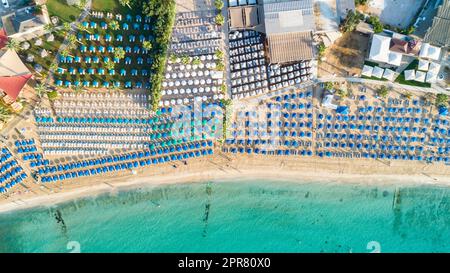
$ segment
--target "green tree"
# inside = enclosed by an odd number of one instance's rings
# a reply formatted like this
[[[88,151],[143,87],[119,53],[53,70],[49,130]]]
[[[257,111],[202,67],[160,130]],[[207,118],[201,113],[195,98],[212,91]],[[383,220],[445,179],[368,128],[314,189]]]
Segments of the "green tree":
[[[72,49],[76,47],[76,44],[78,41],[77,37],[73,34],[69,34],[67,37],[67,46]]]
[[[114,62],[112,62],[108,60],[105,64],[104,63],[106,69],[109,70],[111,70],[115,68],[115,66]]]
[[[9,109],[2,105],[0,105],[0,120],[5,122],[9,119],[11,115],[11,111]]]
[[[114,31],[116,31],[120,29],[120,25],[117,20],[112,20],[109,24],[109,28]]]
[[[373,26],[374,30],[375,33],[379,33],[383,31],[384,27],[377,16],[373,16],[373,15],[368,18],[367,22]]]
[[[91,34],[90,29],[89,31],[88,27],[84,26],[80,21],[79,23],[77,23],[76,27],[81,31],[87,32],[87,33]]]
[[[114,57],[118,59],[123,59],[125,57],[125,53],[126,54],[124,49],[120,47],[119,47],[115,49],[114,53]]]
[[[11,50],[18,51],[20,49],[20,45],[18,41],[14,39],[9,39],[6,44],[6,47]]]
[[[348,91],[344,89],[338,89],[336,92],[337,95],[342,98],[346,98],[348,95]]]
[[[65,47],[62,51],[61,49],[60,55],[65,58],[69,56],[71,56],[70,53],[70,47]]]
[[[215,53],[216,58],[219,59],[223,59],[224,57],[224,52],[220,50],[217,50]]]
[[[223,71],[225,70],[225,66],[222,60],[217,60],[216,63],[216,70],[219,71]]]
[[[385,86],[381,86],[377,91],[377,93],[380,97],[385,98],[389,95],[389,89]]]
[[[130,3],[132,2],[129,0],[119,0],[120,5],[125,6],[126,6],[131,9]]]
[[[215,20],[216,24],[220,26],[222,26],[224,24],[225,20],[222,14],[218,14],[217,16],[216,14]]]
[[[347,14],[346,18],[345,18],[340,27],[341,31],[345,33],[347,32],[351,32],[355,30],[357,25],[360,23],[361,19],[361,14],[358,13],[353,11],[349,11]]]
[[[149,41],[143,41],[142,46],[143,48],[147,50],[151,50],[152,48],[152,43]]]
[[[35,92],[36,90],[36,95],[40,98],[42,98],[49,90],[48,86],[44,83],[42,82],[37,84],[36,84],[34,88]]]
[[[66,33],[70,32],[70,31],[72,27],[72,25],[68,22],[64,22],[62,26],[62,32]]]
[[[192,63],[194,65],[200,65],[201,63],[201,62],[200,58],[196,56],[196,57],[193,58]]]
[[[435,105],[438,107],[447,107],[448,105],[449,98],[447,94],[437,94],[436,96]]]
[[[324,89],[329,90],[333,90],[334,88],[334,84],[331,82],[325,82],[324,85]]]
[[[190,63],[190,57],[188,56],[182,56],[181,58],[181,62],[186,65]]]
[[[51,23],[44,25],[44,30],[50,33],[54,32],[56,29],[56,27]]]
[[[217,10],[221,11],[224,6],[224,4],[223,0],[215,0],[214,3],[215,6]]]
[[[319,57],[323,57],[325,53],[326,48],[324,43],[322,41],[318,46],[318,53]]]

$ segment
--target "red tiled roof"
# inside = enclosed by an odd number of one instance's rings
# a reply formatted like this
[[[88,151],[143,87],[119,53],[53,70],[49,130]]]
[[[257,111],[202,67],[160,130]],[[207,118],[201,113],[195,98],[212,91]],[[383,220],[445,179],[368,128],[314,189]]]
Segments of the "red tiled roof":
[[[6,32],[4,28],[1,28],[0,31],[0,49],[1,49],[6,46],[7,40],[8,42],[8,37]]]
[[[27,82],[32,76],[32,74],[28,74],[24,75],[7,77],[0,77],[0,90],[2,90],[14,100],[16,100],[20,92]]]

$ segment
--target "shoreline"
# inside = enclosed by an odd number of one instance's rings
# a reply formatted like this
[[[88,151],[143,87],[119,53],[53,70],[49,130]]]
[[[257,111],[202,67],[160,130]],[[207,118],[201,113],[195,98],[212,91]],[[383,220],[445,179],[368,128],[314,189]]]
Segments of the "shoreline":
[[[388,166],[383,162],[348,159],[335,160],[312,158],[291,158],[272,156],[263,157],[240,155],[226,155],[219,152],[217,155],[191,161],[186,165],[181,165],[174,168],[172,164],[165,164],[137,170],[137,174],[133,175],[129,174],[74,179],[75,183],[69,182],[59,186],[52,184],[53,188],[42,189],[38,192],[15,195],[0,201],[0,213],[13,212],[13,211],[45,206],[51,206],[81,198],[96,196],[100,194],[131,190],[140,188],[173,184],[181,184],[211,181],[231,181],[266,180],[299,183],[329,183],[342,184],[390,186],[441,186],[450,187],[450,168],[411,162],[398,162]]]

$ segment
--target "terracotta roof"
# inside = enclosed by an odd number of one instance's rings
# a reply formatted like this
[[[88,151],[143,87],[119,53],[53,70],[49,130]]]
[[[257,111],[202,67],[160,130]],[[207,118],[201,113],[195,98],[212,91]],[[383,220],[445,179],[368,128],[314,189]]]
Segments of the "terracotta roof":
[[[390,50],[393,51],[401,53],[408,53],[408,42],[400,39],[392,38],[390,44]]]
[[[8,36],[5,29],[3,28],[1,28],[0,31],[0,49],[1,49],[6,46],[6,44],[8,40]]]
[[[272,34],[267,37],[268,47],[268,52],[269,58],[271,63],[283,63],[304,60],[313,59],[313,53],[312,36],[311,32],[295,32],[297,33],[292,33]]]
[[[20,92],[27,82],[32,76],[32,74],[27,74],[25,75],[18,76],[4,77],[0,77],[0,90],[4,91],[4,92],[14,100],[16,100]]]

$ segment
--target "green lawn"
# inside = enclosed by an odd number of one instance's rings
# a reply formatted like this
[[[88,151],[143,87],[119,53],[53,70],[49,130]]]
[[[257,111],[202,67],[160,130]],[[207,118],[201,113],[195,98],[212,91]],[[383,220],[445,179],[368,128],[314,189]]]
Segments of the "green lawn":
[[[131,9],[127,7],[120,5],[119,1],[115,0],[92,0],[92,10],[98,11],[111,12],[120,13],[122,14],[133,13]],[[138,10],[141,11],[141,9]]]
[[[147,58],[152,59],[152,52],[145,54],[126,53],[125,58],[115,65],[115,75],[109,75],[107,71],[104,75],[88,75],[87,69],[92,68],[97,72],[100,67],[106,69],[103,61],[103,57],[109,57],[111,61],[114,59],[114,53],[89,52],[89,46],[95,46],[98,50],[98,46],[103,46],[106,48],[109,46],[116,48],[120,46],[125,49],[128,45],[133,50],[135,46],[142,47],[142,43],[138,40],[140,35],[144,35],[146,40],[153,36],[153,30],[143,30],[143,26],[144,22],[139,23],[141,30],[134,30],[133,27],[134,20],[131,22],[123,20],[120,24],[121,29],[117,30],[113,30],[109,28],[105,30],[100,27],[101,22],[111,23],[111,19],[100,19],[89,17],[86,22],[97,22],[97,29],[88,28],[89,33],[85,31],[78,31],[75,35],[82,34],[83,38],[77,43],[76,48],[71,51],[70,55],[73,57],[78,56],[83,59],[81,63],[60,63],[59,67],[66,69],[64,74],[55,74],[55,81],[59,80],[72,82],[72,84],[76,81],[82,82],[87,81],[93,82],[94,80],[100,82],[100,87],[103,82],[110,82],[111,86],[113,82],[117,81],[122,82],[122,87],[125,81],[130,81],[134,84],[136,82],[141,82],[144,84],[149,81],[149,77],[151,72],[151,64],[147,63]],[[77,69],[82,68],[86,70],[86,74],[82,75],[78,73],[72,75],[68,73],[68,68],[73,68]],[[90,41],[85,39],[85,34],[97,34],[101,36],[100,41]],[[99,57],[100,63],[88,63],[84,62],[84,57]],[[108,43],[104,38],[106,34],[112,35],[112,40]],[[131,69],[138,69],[138,76],[131,76]],[[85,53],[81,53],[80,48],[81,45],[85,45],[88,49]],[[133,62],[127,66],[124,59],[129,56]],[[123,42],[115,41],[118,34],[123,35]],[[121,68],[127,70],[127,76],[121,76],[120,72]],[[138,57],[143,57],[144,63],[140,65],[137,64]],[[122,30],[123,23],[128,23],[129,30]],[[130,35],[134,35],[136,39],[133,43],[128,40]],[[143,69],[148,70],[148,75],[144,77],[141,73]]]
[[[412,69],[417,70],[418,66],[418,59],[415,59],[414,61],[409,64],[395,80],[395,82],[402,84],[407,85],[422,87],[427,87],[427,88],[431,87],[431,84],[426,82],[409,81],[405,80],[404,71],[406,70],[410,70]]]
[[[388,81],[387,79],[383,78],[378,78],[373,76],[369,77],[362,75],[361,78],[373,80],[384,81]]]
[[[71,22],[75,21],[78,17],[80,15],[81,11],[78,7],[74,6],[69,6],[65,0],[47,0],[46,5],[50,16],[57,16],[63,21],[67,22]]]
[[[56,39],[52,42],[46,42],[46,36],[42,36],[41,38],[43,42],[42,46],[37,46],[33,43],[35,43],[35,39],[28,41],[31,46],[28,50],[22,50],[18,52],[18,53],[22,60],[31,71],[34,71],[34,64],[40,64],[43,68],[42,75],[46,75],[52,62],[53,62],[56,54],[64,39],[64,35],[60,33],[53,33]],[[46,49],[49,54],[46,58],[41,58],[40,54],[42,49]],[[34,62],[30,63],[26,61],[28,54],[34,55]]]
[[[367,59],[364,63],[364,65],[373,66],[373,67],[378,66],[378,63],[370,61],[367,61]]]

